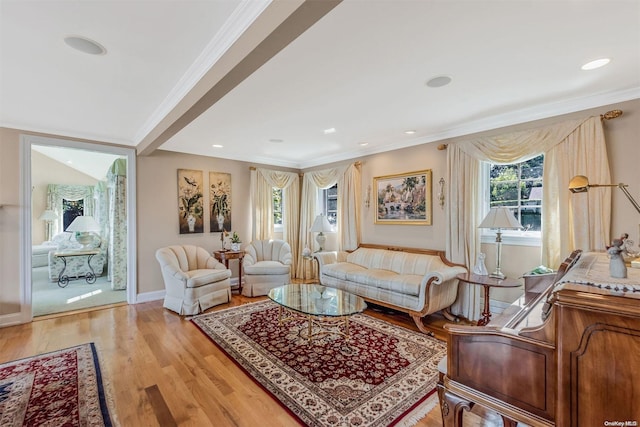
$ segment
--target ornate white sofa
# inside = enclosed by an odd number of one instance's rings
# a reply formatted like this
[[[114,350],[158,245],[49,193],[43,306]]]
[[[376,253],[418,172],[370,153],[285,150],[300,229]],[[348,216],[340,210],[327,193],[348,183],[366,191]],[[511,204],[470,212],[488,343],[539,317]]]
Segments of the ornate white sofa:
[[[74,233],[68,232],[63,232],[53,237],[51,241],[53,248],[48,253],[48,270],[49,280],[53,282],[58,281],[59,275],[64,268],[64,261],[60,258],[54,255],[56,252],[80,250],[83,246],[76,241]],[[87,249],[98,249],[99,253],[95,255],[91,258],[91,266],[96,277],[102,276],[105,270],[105,266],[107,261],[107,246],[98,235],[94,235],[94,241],[88,245]],[[85,277],[90,270],[88,263],[88,255],[70,257],[66,258],[67,264],[63,275],[71,277]]]
[[[407,248],[392,248],[380,245],[362,244],[353,252],[323,252],[313,254],[319,264],[320,281],[322,285],[341,289],[359,296],[372,303],[408,313],[422,332],[430,333],[421,319],[425,316],[441,310],[449,320],[455,320],[448,310],[457,298],[458,286],[457,274],[468,272],[466,267],[454,264],[447,260],[442,251]]]

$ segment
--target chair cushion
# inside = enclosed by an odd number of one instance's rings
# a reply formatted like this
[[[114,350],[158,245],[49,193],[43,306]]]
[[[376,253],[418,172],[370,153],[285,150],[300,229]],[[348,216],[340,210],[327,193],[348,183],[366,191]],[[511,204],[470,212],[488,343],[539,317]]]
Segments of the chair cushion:
[[[225,280],[231,276],[231,272],[232,271],[228,270],[197,269],[199,270],[192,270],[184,273],[188,276],[186,287],[193,288],[198,287],[219,281]]]
[[[277,275],[288,274],[290,271],[290,265],[284,265],[277,261],[259,261],[252,265],[248,265],[244,266],[245,274],[250,275]]]

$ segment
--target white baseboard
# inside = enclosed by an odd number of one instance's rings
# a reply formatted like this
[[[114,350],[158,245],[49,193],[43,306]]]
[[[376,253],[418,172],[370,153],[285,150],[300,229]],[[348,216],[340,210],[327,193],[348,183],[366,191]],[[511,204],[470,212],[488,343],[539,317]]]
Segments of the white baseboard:
[[[157,291],[142,293],[136,295],[136,299],[134,302],[135,304],[148,302],[160,300],[164,299],[166,291],[162,290],[163,291]]]
[[[15,313],[0,315],[0,327],[5,327],[18,325],[26,322],[25,318],[22,313],[18,312],[19,313]]]

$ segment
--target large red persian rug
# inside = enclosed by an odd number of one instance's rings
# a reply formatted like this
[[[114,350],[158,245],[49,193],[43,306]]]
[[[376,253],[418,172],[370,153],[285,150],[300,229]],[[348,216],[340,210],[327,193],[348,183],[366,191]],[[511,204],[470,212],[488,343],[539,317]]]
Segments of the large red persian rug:
[[[95,347],[93,343],[89,343],[0,365],[0,426],[112,426],[112,421],[108,409]]]
[[[278,325],[278,306],[271,300],[244,305],[195,317],[191,320],[252,378],[269,392],[303,424],[314,426],[398,426],[415,424],[433,408],[437,401],[435,390],[438,375],[437,364],[446,353],[446,344],[422,333],[415,332],[360,313],[350,318],[350,336],[348,340],[338,335],[328,335],[309,341],[304,337],[308,322],[303,318]]]

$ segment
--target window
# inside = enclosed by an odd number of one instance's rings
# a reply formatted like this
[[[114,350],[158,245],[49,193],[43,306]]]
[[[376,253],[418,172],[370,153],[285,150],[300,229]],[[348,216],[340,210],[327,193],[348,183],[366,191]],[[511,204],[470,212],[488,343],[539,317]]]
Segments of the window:
[[[68,226],[70,225],[77,216],[82,216],[84,209],[84,200],[82,199],[74,201],[64,199],[62,200],[63,220],[63,230],[66,231]]]
[[[324,214],[331,225],[335,227],[337,223],[337,208],[338,188],[336,183],[335,185],[329,188],[322,190],[321,200],[322,204],[321,207]]]
[[[282,188],[275,188],[274,186],[272,195],[273,203],[273,225],[282,227]]]
[[[544,160],[545,156],[541,155],[521,163],[505,165],[491,165],[489,172],[489,207],[495,207],[502,206],[510,208],[525,230],[534,232],[528,235],[539,239],[541,228],[542,202],[542,191],[543,187],[542,180]],[[523,234],[517,231],[510,234]],[[509,234],[507,229],[505,235]]]

